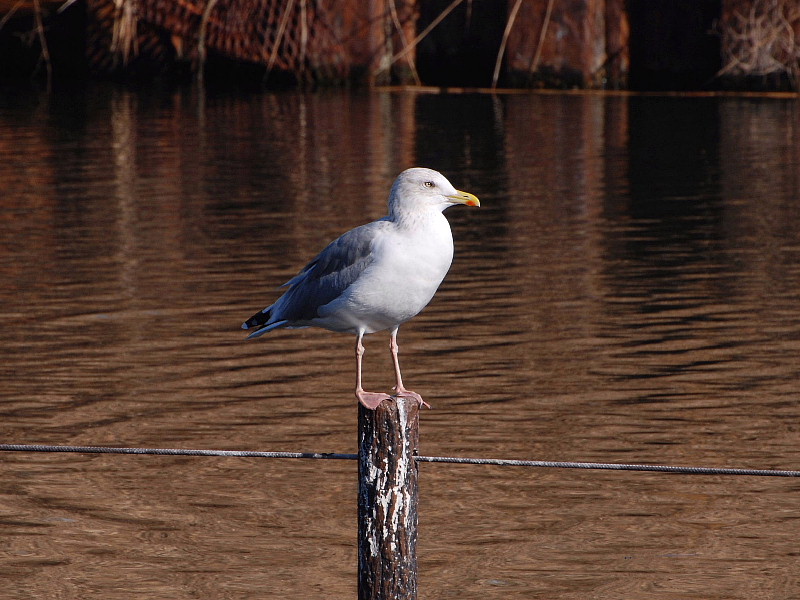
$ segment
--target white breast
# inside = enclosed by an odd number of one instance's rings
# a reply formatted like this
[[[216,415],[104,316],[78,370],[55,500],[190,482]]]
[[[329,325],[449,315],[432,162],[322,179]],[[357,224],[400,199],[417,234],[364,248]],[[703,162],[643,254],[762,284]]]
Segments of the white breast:
[[[387,231],[373,249],[373,262],[340,298],[321,309],[320,313],[323,318],[318,325],[341,331],[357,331],[362,328],[368,333],[392,328],[412,318],[427,306],[450,268],[453,255],[453,241],[449,223],[440,211],[432,211],[425,215],[425,219],[415,222],[413,228],[397,225],[395,229]]]

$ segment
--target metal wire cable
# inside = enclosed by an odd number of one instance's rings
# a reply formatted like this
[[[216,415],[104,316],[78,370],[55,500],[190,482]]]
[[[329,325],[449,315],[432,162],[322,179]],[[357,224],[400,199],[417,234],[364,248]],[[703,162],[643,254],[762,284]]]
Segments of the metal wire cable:
[[[109,454],[157,455],[180,456],[214,456],[260,458],[328,459],[357,459],[357,454],[318,453],[308,452],[274,452],[252,451],[155,448],[108,447],[94,446],[68,446],[13,444],[0,444],[0,451],[82,453]]]
[[[551,468],[607,470],[659,472],[674,474],[792,477],[800,477],[800,470],[749,469],[743,468],[705,467],[579,462],[454,457],[416,456],[417,462],[484,465]],[[276,452],[252,451],[151,448],[106,447],[96,446],[64,446],[28,444],[0,444],[0,451],[114,454],[143,455],[192,456],[207,456],[263,458],[325,459],[357,460],[358,454],[299,452]]]
[[[747,469],[743,468],[705,467],[632,464],[604,463],[551,461],[469,458],[416,456],[416,461],[425,462],[471,464],[529,467],[607,470],[658,472],[677,474],[708,475],[736,475],[759,476],[800,477],[800,470]]]

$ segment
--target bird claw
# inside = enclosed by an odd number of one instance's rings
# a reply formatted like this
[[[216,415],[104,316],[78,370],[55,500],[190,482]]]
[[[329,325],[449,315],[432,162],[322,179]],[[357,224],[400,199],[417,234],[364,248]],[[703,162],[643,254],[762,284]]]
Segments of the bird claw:
[[[368,392],[361,390],[356,391],[356,397],[363,406],[370,410],[376,410],[384,400],[388,400],[395,399],[399,397],[409,398],[417,401],[420,407],[427,407],[429,410],[431,407],[418,393],[404,389],[397,390],[392,395],[376,392]]]
[[[402,397],[409,398],[413,399],[417,401],[420,407],[426,407],[431,410],[431,407],[418,393],[404,389],[397,390],[395,387],[395,394],[392,395],[395,397]]]
[[[360,403],[368,409],[371,410],[376,410],[381,403],[386,400],[389,400],[393,397],[384,393],[366,392],[362,390],[356,390],[356,396]]]

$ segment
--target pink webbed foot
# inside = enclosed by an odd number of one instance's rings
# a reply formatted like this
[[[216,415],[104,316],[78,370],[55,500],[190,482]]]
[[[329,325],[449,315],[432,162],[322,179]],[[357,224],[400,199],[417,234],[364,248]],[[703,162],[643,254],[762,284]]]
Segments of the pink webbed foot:
[[[384,401],[393,398],[389,395],[384,393],[368,392],[361,390],[356,390],[356,396],[360,403],[368,409],[375,410]]]
[[[430,409],[431,407],[418,393],[408,390],[404,388],[398,388],[397,385],[394,389],[396,393],[392,394],[396,397],[403,397],[410,398],[415,400],[419,403],[420,407],[426,407]]]

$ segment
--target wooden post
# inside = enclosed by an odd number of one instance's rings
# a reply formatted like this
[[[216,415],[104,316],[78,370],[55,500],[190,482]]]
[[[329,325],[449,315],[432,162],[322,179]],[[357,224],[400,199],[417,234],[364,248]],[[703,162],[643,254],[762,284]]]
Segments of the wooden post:
[[[418,426],[419,404],[414,400],[402,397],[383,402],[374,412],[359,405],[358,428],[359,432],[358,561],[358,600],[417,600],[417,567],[416,552],[418,513],[418,466],[414,458],[418,453]]]

